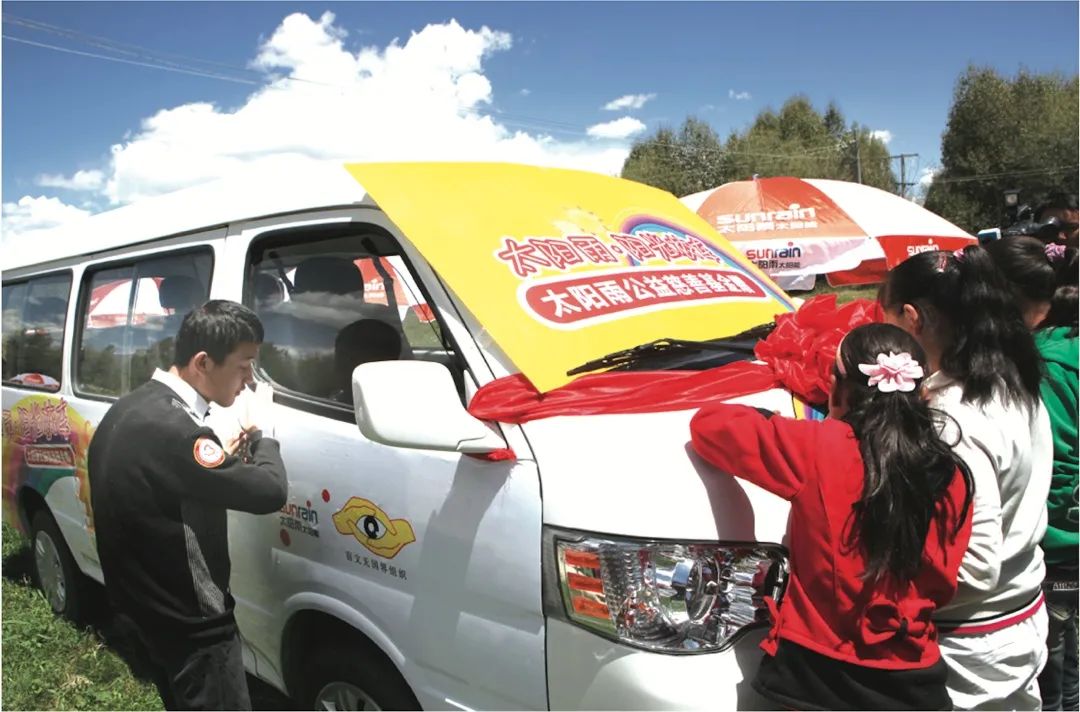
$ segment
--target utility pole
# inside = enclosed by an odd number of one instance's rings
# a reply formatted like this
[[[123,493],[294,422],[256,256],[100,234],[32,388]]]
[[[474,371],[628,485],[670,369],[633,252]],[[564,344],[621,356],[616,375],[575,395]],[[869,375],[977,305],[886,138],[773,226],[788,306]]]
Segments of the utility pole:
[[[918,158],[919,154],[912,154],[901,154],[890,156],[890,160],[896,159],[900,159],[900,180],[898,184],[898,195],[906,198],[907,188],[915,185],[915,182],[910,182],[906,181],[906,164],[905,162],[907,158]]]

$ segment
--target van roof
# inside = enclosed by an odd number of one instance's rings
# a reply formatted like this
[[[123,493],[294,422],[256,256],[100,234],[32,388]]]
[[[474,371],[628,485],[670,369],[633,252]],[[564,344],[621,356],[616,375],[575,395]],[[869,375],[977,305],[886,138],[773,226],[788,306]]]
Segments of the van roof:
[[[157,239],[225,225],[232,222],[311,209],[375,204],[363,188],[347,171],[344,162],[313,161],[299,167],[291,167],[287,170],[249,170],[218,180],[143,200],[58,227],[22,233],[6,251],[3,269],[13,269],[46,263],[74,256],[92,254]]]

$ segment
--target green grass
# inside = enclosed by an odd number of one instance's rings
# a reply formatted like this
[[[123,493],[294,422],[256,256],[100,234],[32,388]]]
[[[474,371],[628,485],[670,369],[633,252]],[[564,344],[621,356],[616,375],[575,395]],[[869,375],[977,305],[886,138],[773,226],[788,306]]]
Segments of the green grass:
[[[92,626],[81,629],[55,616],[39,590],[33,587],[30,580],[32,563],[27,541],[13,528],[4,523],[2,535],[3,564],[2,593],[2,705],[4,709],[71,709],[90,710],[123,709],[157,710],[164,709],[155,687],[149,680],[135,678],[124,658],[108,645],[108,631]]]
[[[2,530],[2,682],[0,705],[3,709],[34,710],[162,710],[163,706],[156,688],[150,680],[151,671],[130,630],[109,611],[101,588],[94,585],[91,611],[83,628],[55,616],[41,593],[31,582],[32,560],[27,540],[6,523]],[[292,703],[274,689],[248,676],[254,709],[291,709]]]
[[[879,284],[861,286],[835,287],[830,286],[824,278],[819,277],[816,288],[807,292],[792,292],[791,296],[805,299],[824,294],[836,294],[838,304],[842,304],[859,298],[873,300],[877,299]]]

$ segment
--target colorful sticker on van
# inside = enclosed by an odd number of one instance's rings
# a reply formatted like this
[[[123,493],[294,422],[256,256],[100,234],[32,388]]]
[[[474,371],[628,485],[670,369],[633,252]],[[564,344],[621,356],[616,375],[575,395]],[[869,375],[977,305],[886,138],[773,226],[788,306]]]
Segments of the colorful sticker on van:
[[[670,194],[641,184],[586,172],[505,164],[352,164],[346,166],[478,320],[483,330],[541,393],[573,380],[566,373],[590,359],[661,338],[708,339],[733,335],[794,309],[788,297],[707,223]]]
[[[495,253],[517,276],[526,277],[542,270],[561,273],[554,277],[523,280],[518,290],[518,300],[532,317],[552,327],[573,329],[634,314],[715,302],[769,300],[767,287],[739,268],[733,268],[722,252],[703,238],[681,227],[645,216],[626,223],[622,231],[597,235],[570,235],[564,238],[528,238],[520,243],[509,237],[504,238],[504,249]],[[573,268],[587,261],[623,266],[619,268],[582,271]]]
[[[77,497],[84,509],[88,531],[93,531],[93,514],[91,505],[87,461],[87,452],[94,428],[64,399],[45,395],[33,395],[19,400],[9,409],[3,410],[3,470],[2,477],[4,520],[20,526],[17,508],[17,496],[22,486],[30,486],[44,497],[56,482],[64,478],[73,477]]]
[[[332,515],[335,528],[340,534],[354,537],[360,544],[373,553],[388,559],[394,558],[407,545],[417,540],[411,525],[406,519],[392,519],[377,505],[368,500],[352,496],[341,510]]]
[[[820,421],[826,418],[827,413],[824,407],[820,409],[813,406],[804,401],[797,396],[791,395],[795,419],[806,420]]]

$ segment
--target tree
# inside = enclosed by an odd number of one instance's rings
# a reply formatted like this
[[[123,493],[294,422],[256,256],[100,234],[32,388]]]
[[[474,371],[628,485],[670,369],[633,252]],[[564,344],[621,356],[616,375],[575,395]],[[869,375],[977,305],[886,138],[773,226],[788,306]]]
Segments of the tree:
[[[1039,74],[1021,69],[1014,78],[1003,77],[993,69],[971,66],[958,78],[946,129],[942,137],[942,169],[935,177],[927,193],[926,207],[970,231],[1001,224],[1004,214],[1003,191],[1019,189],[1021,203],[1038,204],[1052,192],[1063,191],[1075,193],[1077,188],[1078,123],[1078,77],[1067,78],[1057,73]]]
[[[715,186],[714,181],[719,174],[719,166],[722,149],[718,136],[708,124],[693,117],[688,117],[678,133],[667,128],[661,128],[648,140],[636,142],[623,166],[622,177],[664,189],[678,196],[685,195]]]
[[[635,143],[623,167],[621,176],[662,188],[680,196],[712,188],[731,181],[748,179],[755,175],[830,178],[855,181],[861,172],[863,182],[891,191],[896,187],[885,144],[873,136],[869,129],[854,123],[849,126],[836,104],[831,102],[822,116],[806,97],[797,96],[787,100],[778,113],[768,108],[759,113],[754,122],[742,132],[732,131],[722,145],[709,125],[690,116],[678,133],[666,128],[659,129],[656,134]]]

